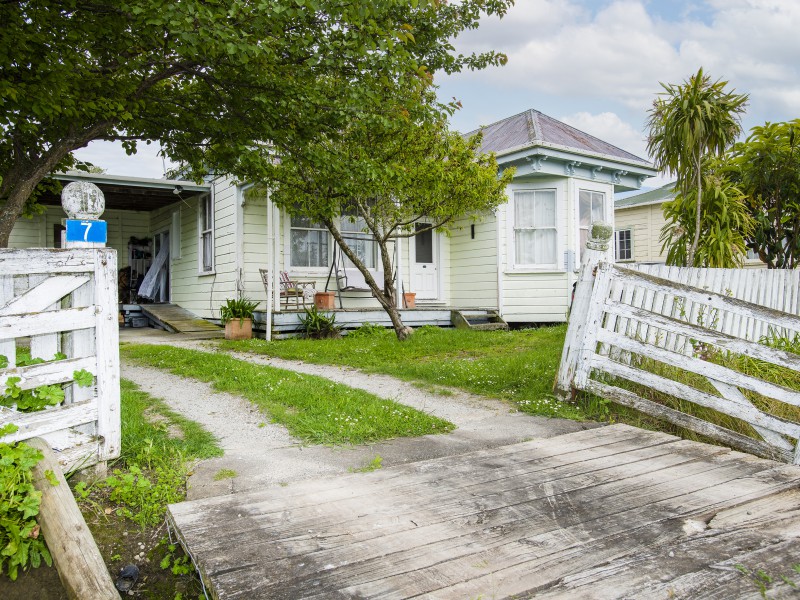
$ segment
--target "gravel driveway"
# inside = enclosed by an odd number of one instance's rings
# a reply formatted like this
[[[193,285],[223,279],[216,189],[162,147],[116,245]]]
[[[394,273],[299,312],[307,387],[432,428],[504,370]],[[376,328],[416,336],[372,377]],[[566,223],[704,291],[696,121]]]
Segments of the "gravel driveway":
[[[248,354],[233,353],[235,357],[253,363],[324,377],[421,410],[454,423],[458,428],[451,433],[398,439],[367,445],[336,447],[303,445],[289,434],[283,426],[274,424],[256,407],[241,397],[213,390],[209,384],[170,374],[162,370],[122,363],[122,376],[135,382],[143,391],[165,400],[170,407],[204,426],[217,436],[225,453],[223,457],[206,460],[199,463],[190,479],[188,499],[207,497],[321,476],[344,473],[364,466],[379,454],[383,459],[383,467],[393,465],[549,437],[598,426],[597,424],[532,416],[518,412],[508,403],[454,390],[452,395],[441,395],[388,376],[363,373],[355,369],[304,363]],[[159,336],[138,340],[209,351],[213,349],[199,341],[184,339],[176,335]],[[235,470],[236,477],[215,481],[213,476],[223,469]]]

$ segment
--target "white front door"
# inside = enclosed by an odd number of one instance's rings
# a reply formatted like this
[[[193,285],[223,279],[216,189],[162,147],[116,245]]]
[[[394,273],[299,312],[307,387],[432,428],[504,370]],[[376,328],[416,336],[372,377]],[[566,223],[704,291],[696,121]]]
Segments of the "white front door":
[[[438,235],[431,229],[415,236],[411,245],[413,255],[411,269],[411,292],[416,292],[416,300],[435,300],[439,298],[438,251]],[[426,223],[417,223],[415,228],[419,231],[430,225]]]

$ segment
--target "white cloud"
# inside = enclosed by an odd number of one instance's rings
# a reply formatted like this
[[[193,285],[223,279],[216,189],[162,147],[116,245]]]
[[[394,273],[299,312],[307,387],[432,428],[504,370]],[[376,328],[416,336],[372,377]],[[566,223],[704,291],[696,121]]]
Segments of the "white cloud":
[[[635,128],[620,118],[617,114],[610,112],[605,112],[597,114],[592,114],[588,112],[579,112],[571,115],[559,117],[560,120],[578,129],[643,158],[647,156],[645,135],[642,131]]]

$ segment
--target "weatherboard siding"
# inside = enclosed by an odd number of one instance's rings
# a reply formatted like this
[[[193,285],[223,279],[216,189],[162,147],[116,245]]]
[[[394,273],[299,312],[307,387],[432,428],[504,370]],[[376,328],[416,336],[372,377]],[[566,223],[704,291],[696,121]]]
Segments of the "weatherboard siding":
[[[450,256],[449,282],[451,302],[453,306],[466,307],[497,308],[497,221],[495,215],[491,214],[474,223],[475,237],[472,237],[472,222],[466,218],[456,222],[449,240]]]
[[[665,258],[661,253],[660,233],[665,222],[661,204],[653,204],[615,210],[615,230],[631,229],[632,233],[634,262],[664,262]]]

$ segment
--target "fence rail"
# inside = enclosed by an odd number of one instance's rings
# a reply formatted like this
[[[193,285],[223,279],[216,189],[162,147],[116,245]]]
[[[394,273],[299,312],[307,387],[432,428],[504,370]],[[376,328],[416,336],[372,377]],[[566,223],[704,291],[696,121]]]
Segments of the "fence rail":
[[[0,250],[0,355],[5,357],[6,367],[0,369],[0,392],[7,392],[10,385],[24,391],[54,385],[64,388],[64,400],[59,405],[26,413],[5,396],[4,406],[0,414],[0,427],[12,422],[19,430],[0,439],[4,443],[43,436],[54,448],[64,468],[84,467],[120,456],[120,402],[117,307],[117,269],[116,252],[111,249],[26,249],[22,250]],[[83,387],[75,382],[76,372],[88,371],[93,377],[93,385]],[[43,362],[18,366],[18,357],[24,352]]]
[[[784,271],[680,268],[659,266],[639,266],[628,268],[602,261],[602,254],[589,250],[578,285],[556,386],[564,393],[583,389],[756,455],[800,464],[800,424],[794,420],[800,413],[800,392],[785,385],[784,369],[800,372],[800,356],[765,344],[767,336],[793,339],[800,331],[800,273]],[[778,377],[765,375],[765,368],[742,368],[742,360],[775,366]],[[708,409],[726,417],[711,422],[687,413],[708,414]],[[670,398],[666,403],[652,401],[653,391]],[[680,410],[687,403],[695,408]]]

